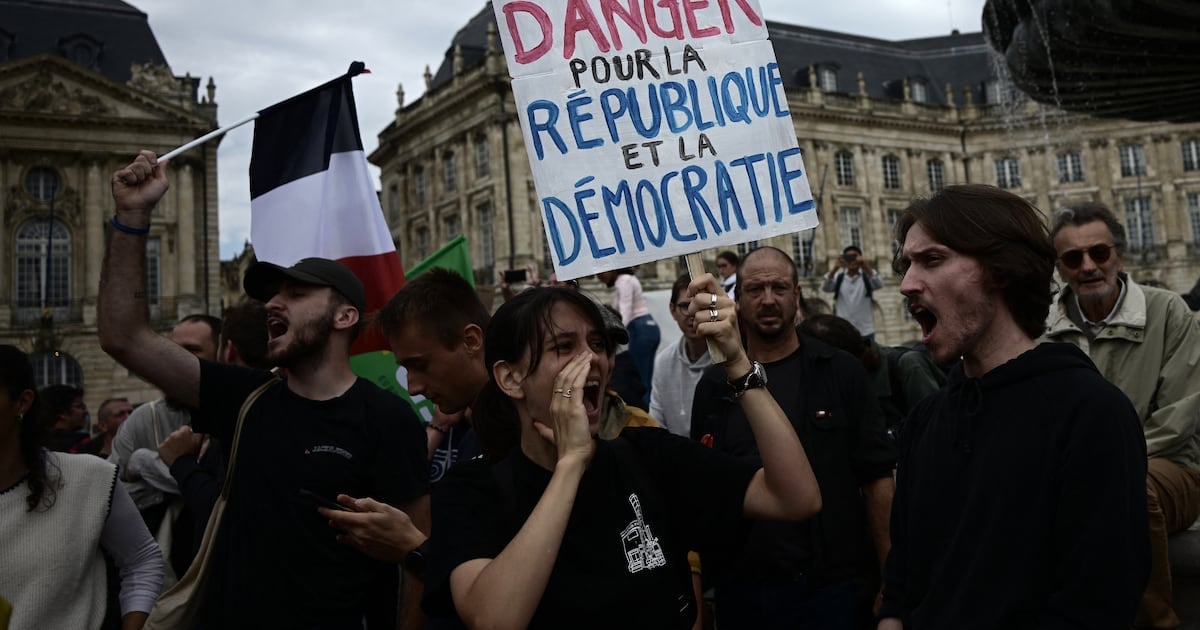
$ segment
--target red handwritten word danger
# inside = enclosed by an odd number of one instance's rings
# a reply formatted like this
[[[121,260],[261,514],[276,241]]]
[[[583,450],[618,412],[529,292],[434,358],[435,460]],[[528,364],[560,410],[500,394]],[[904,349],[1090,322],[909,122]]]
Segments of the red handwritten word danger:
[[[501,7],[515,48],[514,58],[518,64],[527,64],[536,61],[552,50],[557,36],[563,44],[563,59],[574,58],[577,37],[581,34],[591,38],[601,52],[624,49],[618,21],[636,36],[640,45],[646,44],[650,35],[670,39],[700,39],[735,33],[734,4],[754,26],[762,26],[763,21],[746,0],[568,0],[561,25],[556,25],[548,12],[537,2],[530,0],[514,0]],[[524,14],[533,19],[540,30],[541,40],[535,43],[525,41],[518,28],[517,14]],[[697,13],[714,3],[719,7],[722,25],[699,24]],[[599,16],[593,9],[594,5],[599,7]]]

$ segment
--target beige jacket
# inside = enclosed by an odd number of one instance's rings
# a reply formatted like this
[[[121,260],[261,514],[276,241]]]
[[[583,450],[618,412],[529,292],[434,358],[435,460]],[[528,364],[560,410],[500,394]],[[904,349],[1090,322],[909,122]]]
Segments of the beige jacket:
[[[1047,330],[1041,340],[1072,343],[1088,354],[1105,377],[1120,388],[1131,400],[1142,422],[1149,458],[1161,457],[1193,470],[1200,470],[1200,369],[1200,324],[1179,295],[1166,290],[1140,286],[1122,274],[1127,287],[1124,299],[1106,327],[1092,340],[1068,317],[1066,307],[1074,301],[1072,290],[1068,286],[1057,297],[1047,320]]]

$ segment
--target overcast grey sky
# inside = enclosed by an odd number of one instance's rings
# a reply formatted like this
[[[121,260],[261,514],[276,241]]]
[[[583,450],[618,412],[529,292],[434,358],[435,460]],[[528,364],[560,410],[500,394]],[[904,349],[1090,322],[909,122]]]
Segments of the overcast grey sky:
[[[364,60],[372,73],[355,79],[355,92],[365,150],[369,152],[377,146],[377,136],[394,116],[397,86],[402,83],[409,103],[425,90],[422,75],[427,64],[435,73],[456,32],[485,5],[484,0],[304,0],[127,0],[146,14],[173,72],[215,79],[220,121],[226,124],[343,73],[352,60]],[[760,0],[765,16],[772,20],[886,39],[905,39],[944,35],[956,28],[963,32],[979,31],[983,0]],[[219,148],[220,248],[222,260],[237,254],[250,234],[248,168],[253,129],[248,125],[225,136]]]

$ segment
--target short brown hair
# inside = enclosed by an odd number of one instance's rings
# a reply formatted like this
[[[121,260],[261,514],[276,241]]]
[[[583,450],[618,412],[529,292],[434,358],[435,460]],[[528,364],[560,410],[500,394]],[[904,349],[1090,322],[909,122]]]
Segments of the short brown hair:
[[[991,280],[1001,287],[1004,301],[1019,327],[1033,339],[1042,335],[1052,299],[1051,281],[1056,254],[1047,232],[1043,214],[1024,198],[992,186],[972,184],[948,186],[930,198],[914,200],[896,223],[896,237],[902,250],[907,233],[918,222],[937,241],[955,251],[976,258],[988,273]],[[900,275],[907,271],[909,261],[898,255],[892,265]]]
[[[263,303],[251,298],[247,298],[225,310],[221,331],[222,340],[232,341],[243,363],[251,367],[265,369],[272,367],[267,360],[267,311]]]
[[[402,289],[396,293],[378,313],[376,320],[385,336],[390,336],[406,325],[417,322],[425,331],[433,335],[447,348],[452,348],[458,343],[465,325],[474,324],[486,332],[490,316],[475,290],[467,280],[454,271],[435,267],[408,281]]]

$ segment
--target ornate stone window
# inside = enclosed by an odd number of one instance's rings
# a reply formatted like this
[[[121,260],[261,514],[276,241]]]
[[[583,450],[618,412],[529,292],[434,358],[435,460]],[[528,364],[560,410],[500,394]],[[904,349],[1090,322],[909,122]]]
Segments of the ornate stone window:
[[[482,266],[486,268],[490,279],[495,264],[494,219],[491,202],[485,202],[476,207],[477,220],[480,232],[479,236],[481,259]]]
[[[900,162],[898,157],[894,155],[887,155],[882,158],[882,166],[883,184],[885,189],[896,190],[901,189],[900,168]]]
[[[443,154],[442,160],[444,188],[446,192],[451,192],[456,191],[458,178],[457,163],[455,155],[452,151],[448,151]]]
[[[16,273],[15,284],[16,320],[23,323],[37,321],[41,316],[43,307],[49,308],[56,319],[65,320],[69,312],[71,297],[71,241],[69,231],[62,222],[56,221],[52,225],[47,220],[30,220],[19,226],[16,235],[14,268]]]
[[[1182,141],[1182,147],[1183,167],[1185,171],[1193,171],[1200,170],[1200,139],[1194,138]]]
[[[488,176],[490,172],[490,156],[489,141],[486,135],[480,134],[475,137],[474,142],[475,166],[475,174],[477,178],[483,178]]]
[[[843,247],[853,245],[861,248],[862,233],[861,212],[860,208],[856,207],[845,207],[840,210],[842,243]]]
[[[1140,144],[1124,144],[1119,147],[1120,165],[1122,177],[1146,176],[1146,163],[1144,149]]]
[[[929,187],[931,192],[935,192],[939,191],[944,187],[945,183],[944,163],[939,159],[931,159],[927,161],[927,172]]]
[[[462,231],[462,222],[459,214],[452,214],[443,218],[443,240],[448,241],[459,235]]]
[[[61,187],[61,181],[58,174],[54,169],[47,167],[33,167],[26,172],[25,183],[25,189],[32,196],[40,201],[47,202],[55,198]]]
[[[1080,182],[1084,181],[1084,174],[1080,152],[1072,150],[1058,153],[1056,157],[1059,183],[1067,183]]]
[[[424,169],[421,167],[416,167],[413,172],[414,198],[415,205],[420,207],[425,205],[426,195],[426,183]]]
[[[999,188],[1012,189],[1021,188],[1021,172],[1019,159],[1015,157],[1007,157],[995,160],[995,168],[997,185]]]
[[[49,385],[64,384],[82,388],[83,384],[82,369],[78,362],[68,353],[60,351],[52,352],[38,352],[30,354],[30,360],[33,370],[35,383],[39,389]]]
[[[1150,199],[1145,196],[1138,196],[1125,199],[1126,221],[1126,229],[1128,237],[1128,247],[1130,251],[1137,252],[1150,251],[1154,245],[1154,227]]]
[[[840,151],[835,154],[835,168],[837,185],[847,187],[854,186],[855,182],[853,158],[853,154],[846,151]]]
[[[430,252],[430,242],[429,229],[425,227],[419,227],[414,232],[414,246],[417,262],[426,259]]]

